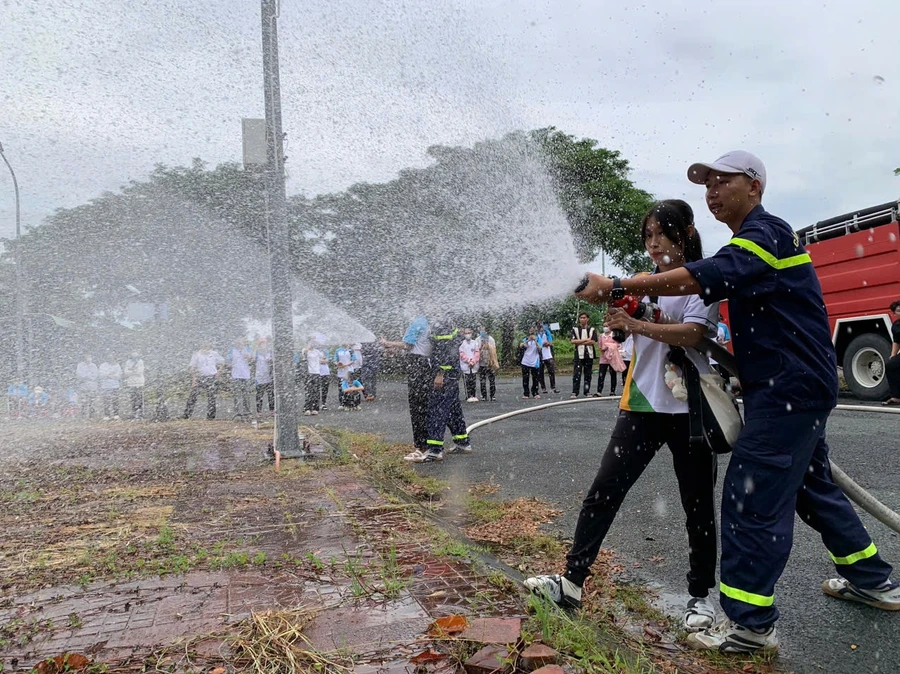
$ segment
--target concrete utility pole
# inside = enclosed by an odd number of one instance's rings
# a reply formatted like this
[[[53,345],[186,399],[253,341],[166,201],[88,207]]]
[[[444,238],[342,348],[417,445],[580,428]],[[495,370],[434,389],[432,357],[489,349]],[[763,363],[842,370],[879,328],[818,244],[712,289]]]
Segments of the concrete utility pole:
[[[261,5],[267,159],[266,170],[267,213],[273,307],[272,321],[274,356],[273,365],[276,409],[275,426],[275,449],[283,457],[298,456],[303,453],[298,434],[299,421],[293,359],[294,338],[293,333],[292,278],[290,261],[289,234],[286,213],[286,201],[277,37],[277,19],[280,5],[277,0],[262,0]]]
[[[20,201],[19,190],[16,176],[3,150],[2,144],[0,144],[0,154],[9,170],[13,182],[15,198],[15,225],[16,229],[15,250],[15,276],[16,298],[16,366],[17,377],[16,384],[24,383],[25,379],[24,344],[24,304],[22,264],[20,245]]]

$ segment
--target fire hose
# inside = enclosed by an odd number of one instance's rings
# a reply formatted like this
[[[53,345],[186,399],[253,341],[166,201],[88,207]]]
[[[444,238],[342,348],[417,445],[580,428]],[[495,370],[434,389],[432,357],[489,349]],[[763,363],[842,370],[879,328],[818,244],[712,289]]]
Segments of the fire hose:
[[[900,533],[900,515],[882,503],[846,474],[837,464],[829,460],[833,478],[835,482],[853,502],[895,532]],[[467,433],[471,433],[478,428],[519,415],[540,411],[559,406],[618,400],[620,396],[606,396],[602,397],[566,400],[543,404],[517,410],[479,421],[467,427]],[[729,372],[736,373],[736,366],[734,356],[719,344],[705,337],[699,349],[711,356]],[[857,411],[892,414],[900,414],[900,408],[864,406],[838,404],[834,409],[849,411]]]

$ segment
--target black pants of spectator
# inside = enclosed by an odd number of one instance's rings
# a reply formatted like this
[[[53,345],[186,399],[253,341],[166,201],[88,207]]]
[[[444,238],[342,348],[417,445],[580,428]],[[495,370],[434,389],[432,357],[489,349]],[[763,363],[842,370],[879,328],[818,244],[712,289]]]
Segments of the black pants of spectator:
[[[215,376],[202,376],[197,378],[195,385],[191,388],[183,418],[187,419],[191,418],[198,397],[201,391],[205,391],[207,398],[207,419],[212,420],[216,418],[216,380]]]
[[[624,360],[625,368],[621,373],[621,378],[623,389],[623,395],[624,393],[624,389],[628,373],[630,369],[631,361],[626,360],[625,362]]]
[[[550,389],[556,391],[556,375],[554,358],[541,360],[539,385],[545,394],[547,390],[545,375],[545,370],[550,384]]]
[[[576,357],[573,364],[573,387],[572,391],[573,395],[578,395],[580,386],[583,378],[584,383],[583,394],[587,397],[590,393],[592,377],[593,358],[587,358],[580,359]]]
[[[465,386],[466,396],[467,399],[476,397],[477,383],[477,373],[464,373],[463,376]]]
[[[413,434],[413,443],[416,448],[423,452],[427,451],[429,403],[434,382],[434,375],[428,358],[423,356],[409,355],[407,361],[408,393],[409,410]],[[458,382],[453,382],[454,386],[458,387]]]
[[[360,392],[346,393],[342,392],[343,404],[347,409],[354,409],[359,407],[361,403],[362,399],[362,395]]]
[[[109,390],[101,390],[101,394],[103,406],[103,413],[104,417],[119,417],[119,401],[120,389],[111,389]]]
[[[615,395],[616,389],[617,374],[616,372],[609,363],[600,363],[598,369],[598,380],[597,393],[601,395],[607,374],[610,374],[610,395]]]
[[[143,387],[130,387],[129,392],[131,405],[132,417],[134,419],[141,419],[143,416]]]
[[[688,590],[693,597],[705,597],[715,584],[717,550],[714,499],[714,489],[716,478],[716,457],[707,446],[691,446],[688,414],[637,413],[621,411],[597,474],[582,504],[575,531],[572,547],[567,556],[566,578],[581,586],[598,554],[604,539],[626,495],[663,444],[667,444],[671,452],[686,522],[689,556]]]
[[[78,393],[81,406],[81,414],[83,418],[88,419],[97,414],[96,403],[98,395],[97,391],[92,391],[80,390]],[[23,410],[24,408],[24,401],[23,403]]]
[[[489,397],[492,402],[495,398],[496,392],[496,381],[494,371],[489,367],[482,367],[479,371],[480,388],[482,399],[488,399],[488,388],[487,384],[489,384]]]
[[[539,367],[530,367],[522,365],[523,396],[527,398],[537,396],[539,392],[539,383],[540,371]],[[530,386],[529,383],[529,377],[530,379]]]
[[[320,375],[321,404],[320,409],[324,409],[326,406],[330,383],[331,375],[330,374],[326,375]]]
[[[377,395],[377,375],[378,371],[376,367],[368,366],[364,363],[360,371],[361,377],[361,382],[364,386],[364,396],[367,398],[375,398]]]
[[[891,397],[900,399],[900,353],[892,358],[890,358],[886,365],[885,371],[889,386],[890,395]]]
[[[317,374],[308,374],[305,383],[305,392],[304,411],[318,411],[320,407],[320,399],[321,394],[320,387],[321,376]]]
[[[275,407],[273,382],[261,384],[257,383],[255,393],[257,414],[262,413],[267,397],[268,408],[269,412],[274,412]]]

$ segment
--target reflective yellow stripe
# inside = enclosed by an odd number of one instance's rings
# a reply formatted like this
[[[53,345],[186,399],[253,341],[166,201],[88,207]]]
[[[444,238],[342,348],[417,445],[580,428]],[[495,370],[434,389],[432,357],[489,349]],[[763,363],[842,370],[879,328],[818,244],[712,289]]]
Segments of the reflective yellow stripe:
[[[438,340],[448,340],[452,339],[458,335],[458,329],[454,329],[452,333],[445,335],[432,335],[433,339]]]
[[[729,598],[756,606],[767,607],[774,605],[774,594],[769,596],[765,596],[748,592],[731,587],[723,583],[720,583],[720,591]]]
[[[468,439],[468,434],[463,434],[461,435],[456,435],[452,436],[453,440],[457,440]]]
[[[443,446],[443,441],[431,440],[427,440],[427,445]]]
[[[736,237],[731,239],[730,243],[746,250],[756,255],[773,268],[780,270],[805,264],[811,264],[811,259],[808,253],[805,253],[783,259],[779,259],[754,242],[746,239]]]
[[[454,366],[448,365],[442,365],[441,364],[440,369],[445,370],[452,370],[452,367]]]
[[[864,549],[860,551],[844,557],[838,557],[829,552],[830,555],[833,561],[836,565],[851,565],[858,561],[869,558],[877,554],[877,549],[873,542],[870,545]]]

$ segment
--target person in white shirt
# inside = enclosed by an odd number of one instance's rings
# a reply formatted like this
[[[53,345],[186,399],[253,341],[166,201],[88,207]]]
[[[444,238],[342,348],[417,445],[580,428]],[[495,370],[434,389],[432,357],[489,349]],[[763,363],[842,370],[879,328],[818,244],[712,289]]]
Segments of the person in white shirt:
[[[104,412],[104,420],[114,419],[119,420],[119,400],[122,372],[122,367],[117,363],[113,354],[109,354],[104,362],[99,365],[99,383]]]
[[[460,344],[459,349],[460,366],[464,381],[466,391],[467,403],[479,402],[476,396],[476,378],[480,362],[480,356],[479,345],[477,341],[473,339],[472,329],[463,329],[463,340]]]
[[[250,400],[251,396],[251,371],[250,366],[253,356],[245,338],[241,337],[236,340],[226,356],[226,361],[231,367],[231,387],[234,409],[234,419],[250,418],[251,414]]]
[[[306,383],[304,409],[303,414],[307,416],[319,415],[319,411],[321,396],[320,384],[321,376],[321,363],[323,356],[318,344],[315,340],[311,340],[304,352],[304,357],[300,362],[305,362],[307,371],[306,376]]]
[[[323,343],[319,348],[320,354],[320,368],[319,372],[320,378],[321,400],[320,410],[327,410],[327,400],[331,378],[330,361],[331,354]]]
[[[217,352],[212,349],[212,344],[207,342],[202,345],[201,349],[193,354],[190,363],[190,369],[192,380],[192,385],[183,417],[185,419],[191,418],[198,397],[201,390],[205,391],[207,396],[207,420],[214,420],[216,416],[216,397],[219,371],[224,362],[224,358]]]
[[[523,399],[534,398],[540,398],[539,392],[540,360],[540,349],[536,337],[536,331],[532,330],[528,336],[521,344],[520,349],[522,352],[521,365],[522,369],[523,395]],[[529,389],[529,376],[531,380],[531,385]]]
[[[583,312],[579,314],[579,325],[572,328],[571,344],[575,345],[573,377],[573,388],[571,398],[577,398],[583,375],[584,383],[583,393],[585,397],[590,395],[593,362],[595,355],[595,347],[598,341],[596,329],[589,324],[590,318],[587,313]]]
[[[255,366],[256,400],[257,415],[261,414],[267,398],[269,412],[274,413],[275,406],[272,367],[273,353],[266,338],[260,338],[257,342],[256,349],[254,354]]]
[[[78,381],[78,393],[81,403],[81,413],[84,418],[90,419],[92,415],[96,412],[95,405],[99,388],[99,370],[97,364],[93,363],[91,353],[84,354],[82,362],[78,363],[76,370],[76,374]]]
[[[702,375],[712,372],[706,356],[696,349],[703,338],[715,335],[718,304],[705,305],[703,297],[695,296],[659,297],[659,305],[667,318],[656,324],[637,320],[618,307],[608,309],[606,325],[634,335],[634,357],[619,406],[621,410],[596,475],[582,503],[564,575],[543,575],[526,579],[525,586],[536,594],[546,596],[564,607],[580,607],[582,586],[624,499],[663,444],[669,445],[686,521],[689,570],[687,577],[690,598],[685,609],[683,627],[692,633],[713,626],[716,610],[708,592],[716,583],[717,552],[714,495],[716,468],[715,454],[706,442],[692,442],[688,403],[675,397],[664,378],[672,347],[680,347]],[[662,272],[683,267],[685,262],[702,259],[701,240],[694,226],[692,208],[682,200],[669,200],[656,204],[644,219],[641,232],[647,251]]]
[[[553,352],[553,341],[552,334],[545,324],[541,322],[536,326],[538,344],[541,350],[541,362],[539,372],[539,381],[542,393],[547,394],[547,378],[549,378],[550,389],[554,393],[560,393],[556,386],[556,374],[554,357]],[[545,378],[545,369],[548,375]]]
[[[132,352],[131,356],[126,361],[123,369],[123,373],[125,381],[125,386],[129,391],[130,396],[133,420],[140,420],[143,416],[143,388],[145,385],[145,380],[144,363],[137,352]]]

